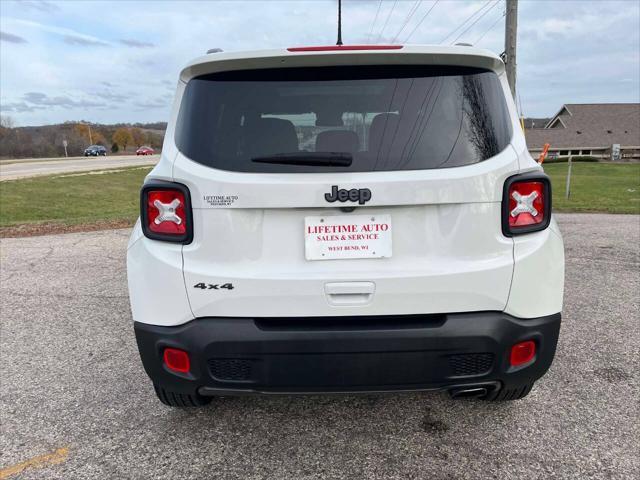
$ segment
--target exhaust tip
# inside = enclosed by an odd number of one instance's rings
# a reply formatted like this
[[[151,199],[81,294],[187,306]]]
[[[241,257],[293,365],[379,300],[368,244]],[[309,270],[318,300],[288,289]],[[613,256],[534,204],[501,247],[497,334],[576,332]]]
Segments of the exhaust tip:
[[[461,388],[454,388],[449,391],[450,397],[453,399],[473,399],[482,398],[486,397],[489,392],[487,387],[466,387]]]

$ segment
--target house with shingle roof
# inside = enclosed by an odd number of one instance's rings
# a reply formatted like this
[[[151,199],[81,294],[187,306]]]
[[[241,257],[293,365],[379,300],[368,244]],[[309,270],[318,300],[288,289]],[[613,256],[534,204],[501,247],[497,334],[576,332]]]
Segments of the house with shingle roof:
[[[549,153],[550,158],[559,156],[578,155],[592,156],[605,160],[640,160],[640,103],[612,103],[610,104],[566,104],[541,128],[525,128],[525,135],[529,151],[536,159],[546,143],[550,144]]]

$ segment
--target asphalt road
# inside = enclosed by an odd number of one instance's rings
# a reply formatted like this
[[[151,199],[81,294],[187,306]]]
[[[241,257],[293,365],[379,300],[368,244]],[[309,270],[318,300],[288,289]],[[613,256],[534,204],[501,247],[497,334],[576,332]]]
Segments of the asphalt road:
[[[31,161],[16,161],[16,163],[8,163],[4,162],[0,163],[0,181],[46,175],[79,172],[109,169],[123,167],[147,165],[154,165],[159,161],[160,155],[141,156],[131,155],[123,155],[119,156],[91,157],[72,157],[64,159],[34,159]]]
[[[253,397],[217,399],[206,409],[182,411],[165,408],[156,399],[140,363],[132,331],[125,279],[126,230],[1,240],[0,376],[0,478],[23,468],[17,479],[136,478],[310,479],[314,478],[461,479],[638,478],[640,442],[639,410],[640,310],[640,216],[560,215],[560,222],[566,239],[567,279],[563,324],[556,362],[525,400],[510,403],[452,402],[443,394],[287,397]]]

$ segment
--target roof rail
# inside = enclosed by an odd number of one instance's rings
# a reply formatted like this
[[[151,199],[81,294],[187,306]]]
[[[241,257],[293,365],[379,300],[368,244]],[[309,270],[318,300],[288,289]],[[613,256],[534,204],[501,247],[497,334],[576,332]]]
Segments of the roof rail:
[[[219,53],[223,52],[224,51],[220,48],[210,48],[212,49],[208,49],[206,53],[208,54]]]

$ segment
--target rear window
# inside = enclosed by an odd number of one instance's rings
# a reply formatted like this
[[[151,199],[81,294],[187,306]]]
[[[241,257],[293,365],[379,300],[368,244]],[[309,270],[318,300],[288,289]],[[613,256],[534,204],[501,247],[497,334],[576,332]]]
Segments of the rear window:
[[[218,169],[241,172],[263,172],[268,173],[420,170],[462,166],[477,163],[496,155],[506,147],[511,137],[511,127],[501,86],[495,72],[471,68],[432,66],[400,66],[396,65],[273,69],[222,72],[194,78],[186,86],[176,127],[176,142],[181,152],[193,161]],[[340,167],[335,165],[333,158],[339,158]]]

